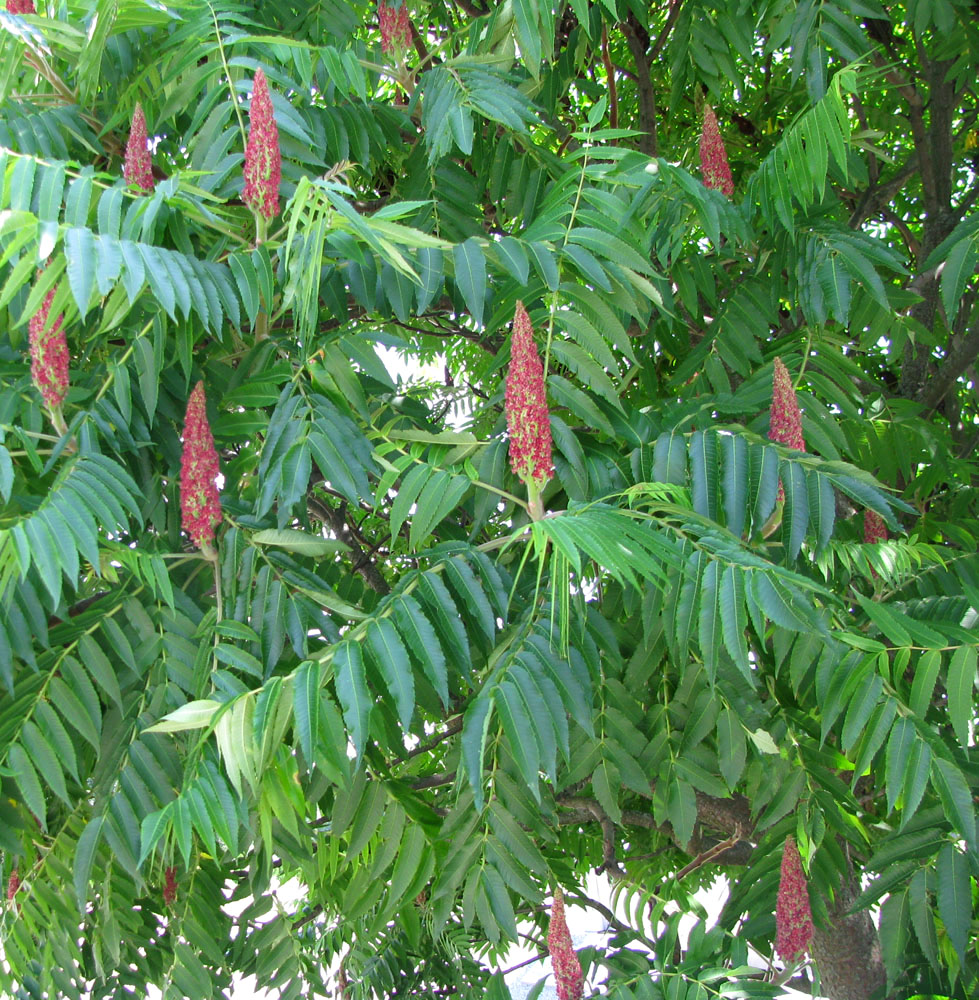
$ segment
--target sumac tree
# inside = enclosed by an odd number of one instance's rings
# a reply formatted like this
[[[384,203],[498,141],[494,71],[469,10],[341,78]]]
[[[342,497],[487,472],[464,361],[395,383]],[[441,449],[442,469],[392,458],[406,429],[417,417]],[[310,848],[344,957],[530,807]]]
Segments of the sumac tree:
[[[615,887],[607,941],[580,953],[586,995],[635,998],[780,995],[783,982],[836,999],[977,995],[977,474],[977,23],[968,0],[727,0],[393,3],[220,0],[8,0],[0,21],[0,865],[8,893],[0,913],[0,992],[21,997],[217,996],[241,975],[286,997],[506,996],[506,953],[520,935],[545,954],[551,897],[590,907],[584,875],[600,868]],[[696,895],[722,873],[731,889],[718,924],[705,924]],[[523,382],[507,395],[515,314]]]

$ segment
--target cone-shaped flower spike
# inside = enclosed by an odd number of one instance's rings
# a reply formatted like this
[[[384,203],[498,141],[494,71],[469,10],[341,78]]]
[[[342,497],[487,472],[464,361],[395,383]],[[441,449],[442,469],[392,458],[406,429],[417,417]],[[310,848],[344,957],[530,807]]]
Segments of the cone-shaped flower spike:
[[[801,960],[808,951],[813,933],[813,926],[807,884],[802,868],[800,854],[793,838],[788,836],[784,845],[776,909],[776,950],[785,962],[795,962]]]
[[[385,0],[380,0],[378,7],[378,14],[380,26],[382,51],[386,54],[394,54],[407,48],[410,43],[410,20],[405,0],[397,7]]]
[[[558,886],[555,890],[551,911],[547,941],[556,983],[556,989],[559,1000],[582,1000],[584,987],[582,969],[571,939],[564,911],[563,891]]]
[[[801,415],[795,391],[788,370],[778,357],[774,362],[773,394],[770,412],[770,422],[769,439],[801,451],[805,450]],[[784,488],[780,479],[778,488],[777,501],[785,501]]]
[[[48,407],[60,414],[60,408],[69,387],[69,354],[60,314],[53,322],[49,322],[49,312],[55,293],[54,287],[47,294],[40,308],[29,321],[29,339],[32,378]]]
[[[268,85],[263,71],[260,67],[255,73],[249,117],[250,121],[245,154],[243,200],[248,207],[267,222],[275,218],[279,212],[279,190],[281,178],[281,156],[277,129]]]
[[[130,132],[125,152],[124,175],[127,184],[137,186],[146,191],[151,191],[154,187],[150,154],[147,143],[147,130],[145,118],[141,105],[137,103],[133,113]]]
[[[532,324],[522,302],[517,302],[511,344],[511,359],[506,381],[505,408],[510,438],[509,450],[513,470],[523,481],[541,488],[552,477],[552,444],[542,364],[534,342]]]
[[[733,180],[723,140],[720,134],[717,118],[711,106],[705,103],[700,144],[700,157],[703,182],[707,187],[717,189],[728,197],[734,192]]]
[[[221,520],[220,498],[215,481],[219,473],[219,463],[206,413],[206,402],[203,381],[199,381],[192,391],[187,408],[184,427],[180,485],[182,525],[195,544],[209,557],[213,551],[211,546],[215,536],[215,529]]]

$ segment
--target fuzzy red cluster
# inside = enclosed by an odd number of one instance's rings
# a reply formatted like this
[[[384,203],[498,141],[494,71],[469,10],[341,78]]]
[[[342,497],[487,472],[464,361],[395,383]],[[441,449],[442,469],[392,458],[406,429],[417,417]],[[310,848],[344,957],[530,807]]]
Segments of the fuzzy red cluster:
[[[564,911],[563,891],[558,887],[555,891],[551,910],[547,941],[556,983],[556,989],[559,1000],[581,1000],[584,990],[583,975],[579,960],[573,946]]]
[[[163,900],[166,906],[172,906],[176,899],[177,895],[176,868],[172,866],[166,868],[165,873],[165,882],[163,890]]]
[[[776,951],[786,963],[801,960],[808,951],[813,933],[813,926],[807,884],[802,868],[800,854],[793,838],[788,836],[784,844],[776,909]]]
[[[270,222],[279,214],[279,191],[281,179],[281,157],[278,132],[268,85],[263,71],[260,67],[255,74],[249,116],[249,130],[245,153],[243,200],[247,206]]]
[[[700,152],[701,168],[705,186],[719,190],[726,196],[730,196],[734,190],[733,180],[723,140],[720,134],[717,118],[711,106],[704,104],[703,124],[700,142]]]
[[[382,51],[387,54],[392,54],[407,48],[410,43],[410,20],[406,2],[402,2],[397,8],[384,0],[380,0],[378,6]]]
[[[49,312],[56,291],[53,287],[47,294],[41,307],[29,321],[29,341],[32,377],[46,404],[53,409],[59,407],[63,401],[69,385],[69,353],[60,315],[49,325]]]
[[[9,901],[13,900],[20,887],[21,883],[18,871],[15,867],[14,869],[12,869],[8,879],[7,888],[7,900]]]
[[[774,363],[773,394],[770,412],[770,422],[769,439],[800,451],[805,451],[801,414],[792,381],[788,371],[780,358],[776,358]],[[784,501],[785,495],[781,479],[778,486],[777,501]]]
[[[145,117],[140,103],[137,103],[133,113],[130,132],[125,152],[124,169],[124,177],[127,184],[136,186],[148,191],[153,190],[154,186]]]
[[[509,448],[512,467],[515,473],[526,482],[532,481],[540,488],[552,477],[552,442],[542,365],[534,341],[531,321],[522,303],[517,301],[511,343],[511,359],[506,381],[505,408],[510,439]]]
[[[867,509],[864,513],[864,520],[863,524],[864,532],[864,543],[877,543],[888,539],[888,531],[885,523],[882,517],[874,511]]]
[[[15,14],[36,14],[36,9],[33,0],[6,0],[6,8],[8,12]]]
[[[801,451],[805,450],[800,409],[790,375],[780,358],[776,358],[774,363],[773,396],[771,405],[769,439]]]
[[[192,391],[186,411],[180,481],[182,525],[197,546],[203,548],[213,542],[216,527],[221,521],[220,497],[215,481],[219,473],[219,462],[206,413],[206,402],[203,381],[199,381]]]

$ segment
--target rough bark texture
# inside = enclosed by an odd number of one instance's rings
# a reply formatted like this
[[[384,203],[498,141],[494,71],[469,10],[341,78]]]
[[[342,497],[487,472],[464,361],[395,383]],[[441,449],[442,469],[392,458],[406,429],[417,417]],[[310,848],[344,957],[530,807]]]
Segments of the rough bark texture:
[[[886,977],[877,930],[868,911],[864,910],[848,917],[847,913],[856,895],[856,888],[851,877],[850,883],[841,888],[834,907],[830,911],[831,924],[823,928],[816,926],[811,946],[811,951],[820,975],[822,994],[832,1000],[882,1000],[886,990]]]

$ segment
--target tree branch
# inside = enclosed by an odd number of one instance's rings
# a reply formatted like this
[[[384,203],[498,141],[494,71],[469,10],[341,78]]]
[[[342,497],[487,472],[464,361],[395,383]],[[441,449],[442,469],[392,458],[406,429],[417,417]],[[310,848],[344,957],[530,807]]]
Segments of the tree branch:
[[[639,140],[639,151],[651,156],[658,156],[657,115],[655,93],[652,83],[650,71],[651,62],[646,52],[649,41],[648,34],[631,11],[621,26],[636,66],[637,89],[639,100],[639,130],[642,134]]]

